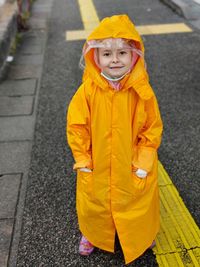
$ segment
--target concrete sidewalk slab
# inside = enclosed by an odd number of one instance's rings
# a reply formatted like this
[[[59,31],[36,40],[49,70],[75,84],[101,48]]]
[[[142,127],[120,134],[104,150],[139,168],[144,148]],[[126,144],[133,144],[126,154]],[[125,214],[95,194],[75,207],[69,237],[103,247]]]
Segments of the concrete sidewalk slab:
[[[21,47],[20,49],[20,53],[25,54],[41,54],[43,50],[43,48],[41,44],[39,45],[33,43],[33,44],[29,46],[29,45],[24,43]],[[30,41],[31,43],[31,40]]]
[[[3,96],[1,97],[0,98],[0,116],[7,116],[26,115],[31,115],[33,111],[34,97],[35,96],[19,96],[15,97]]]
[[[19,48],[20,49],[25,47],[25,45],[29,46],[36,45],[40,45],[45,43],[45,31],[43,30],[32,30],[30,31],[25,33],[22,38],[23,38],[23,42],[21,44]]]
[[[32,28],[33,29],[46,29],[47,25],[47,23],[46,19],[43,18],[34,17],[30,18],[29,23],[29,24]]]
[[[53,1],[51,0],[37,0],[37,5],[33,5],[32,10],[32,14],[35,15],[33,14],[43,12],[47,13],[48,17],[51,10],[52,4]]]
[[[29,166],[32,146],[32,142],[30,141],[24,141],[16,142],[12,141],[14,142],[6,142],[0,143],[0,174],[9,173],[21,173],[25,171]]]
[[[25,33],[22,38],[23,40],[20,46],[17,51],[17,54],[32,54],[41,53],[43,52],[43,48],[45,44],[45,30],[43,29],[36,29]],[[35,51],[37,49],[40,51]]]
[[[12,219],[8,220],[0,221],[0,266],[3,267],[7,267],[7,264],[9,255],[9,251],[11,240],[13,227],[14,221],[15,220]]]
[[[28,55],[18,54],[18,56],[17,54],[13,63],[13,65],[35,65],[39,66],[37,65],[42,65],[43,61],[43,59],[40,54],[30,55],[29,53]]]
[[[34,132],[35,119],[34,116],[18,116],[14,117],[0,117],[0,126],[1,124],[0,131],[0,142],[17,141],[29,140],[33,140]]]
[[[32,9],[32,10],[31,14],[32,13],[31,17],[34,18],[38,18],[47,19],[49,14],[48,15],[48,10],[44,9],[45,10],[36,9]]]
[[[42,69],[42,66],[40,65],[25,65],[27,66],[21,65],[12,65],[10,68],[9,72],[7,76],[7,78],[13,80],[17,79],[21,79],[38,78],[39,77]]]
[[[0,96],[14,96],[29,95],[33,95],[36,93],[37,79],[26,79],[24,80],[7,80],[0,84]]]
[[[10,218],[14,218],[15,216],[16,207],[18,200],[18,196],[20,187],[21,179],[21,175],[19,174],[11,174],[7,175],[2,175],[0,178],[0,220]]]
[[[24,42],[20,48],[20,49],[19,53],[26,54],[41,54],[43,51],[43,46],[40,44],[36,44],[32,43],[33,44],[29,45],[25,43]],[[31,43],[31,38],[30,36],[30,40],[29,42]],[[33,38],[32,39],[33,41]]]

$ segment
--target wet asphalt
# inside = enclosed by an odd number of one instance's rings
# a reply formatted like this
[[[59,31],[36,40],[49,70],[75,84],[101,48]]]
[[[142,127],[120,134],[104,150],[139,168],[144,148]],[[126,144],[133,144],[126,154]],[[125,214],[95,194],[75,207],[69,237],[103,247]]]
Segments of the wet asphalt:
[[[116,242],[116,253],[112,254],[98,250],[88,258],[84,258],[78,255],[77,250],[80,236],[78,228],[75,206],[75,181],[76,174],[72,171],[73,159],[65,138],[65,112],[72,96],[81,82],[81,71],[78,66],[83,41],[66,42],[65,35],[67,30],[83,29],[82,23],[78,7],[77,1],[73,0],[54,1],[49,26],[49,31],[42,79],[40,91],[36,127],[27,190],[21,237],[19,247],[17,266],[51,267],[74,266],[93,266],[97,267],[116,266],[124,266],[123,257],[118,242]],[[179,33],[151,36],[143,36],[146,52],[145,56],[152,86],[157,96],[164,124],[164,132],[162,144],[159,150],[159,157],[193,217],[198,224],[200,223],[199,205],[200,189],[200,159],[199,155],[200,147],[199,135],[200,131],[200,45],[200,32],[193,27],[193,33]],[[94,2],[99,18],[116,14],[127,13],[136,25],[165,23],[188,22],[179,16],[159,1],[153,0],[142,0],[138,1],[124,0],[123,5],[121,0],[109,0],[99,1],[95,0]],[[128,266],[147,266],[145,267],[158,266],[152,251],[147,251],[144,255]]]

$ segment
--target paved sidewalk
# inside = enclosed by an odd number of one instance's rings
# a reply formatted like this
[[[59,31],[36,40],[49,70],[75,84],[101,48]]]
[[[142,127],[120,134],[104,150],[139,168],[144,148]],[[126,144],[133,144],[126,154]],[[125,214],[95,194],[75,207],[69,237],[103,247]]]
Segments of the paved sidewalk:
[[[31,156],[32,147],[34,136],[34,130],[38,100],[38,95],[40,86],[48,27],[48,21],[51,10],[53,0],[37,0],[33,5],[31,15],[29,22],[30,26],[30,30],[23,34],[22,42],[15,56],[14,61],[9,68],[7,79],[0,83],[0,266],[16,266],[16,257],[21,227],[27,180]]]

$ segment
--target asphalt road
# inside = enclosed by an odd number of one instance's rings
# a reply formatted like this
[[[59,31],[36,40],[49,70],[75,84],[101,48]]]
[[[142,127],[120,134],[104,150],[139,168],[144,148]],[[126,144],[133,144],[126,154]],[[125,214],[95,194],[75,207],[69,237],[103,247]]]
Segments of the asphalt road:
[[[97,267],[116,266],[124,266],[122,253],[117,243],[115,255],[98,250],[88,258],[83,258],[78,255],[77,250],[80,236],[78,228],[75,207],[75,174],[72,170],[73,160],[65,138],[65,110],[72,96],[81,82],[81,71],[78,66],[83,41],[66,42],[65,37],[66,31],[79,29],[83,27],[78,7],[77,1],[73,0],[54,1],[53,11],[50,20],[49,31],[42,82],[40,92],[35,137],[32,156],[23,221],[22,233],[19,247],[18,262],[17,266],[51,267],[62,266],[93,266]],[[146,50],[146,59],[152,85],[158,98],[164,125],[164,132],[162,144],[159,151],[160,159],[177,188],[186,205],[196,222],[200,224],[200,205],[199,201],[200,193],[200,159],[199,155],[200,147],[199,135],[200,131],[200,75],[199,71],[200,59],[200,33],[193,28],[193,33],[178,33],[143,37]],[[101,1],[93,0],[100,19],[113,14],[127,13],[136,25],[187,22],[159,1],[155,0],[123,0],[123,6],[121,0],[107,0]],[[158,266],[151,250],[147,251],[144,255],[129,266]]]

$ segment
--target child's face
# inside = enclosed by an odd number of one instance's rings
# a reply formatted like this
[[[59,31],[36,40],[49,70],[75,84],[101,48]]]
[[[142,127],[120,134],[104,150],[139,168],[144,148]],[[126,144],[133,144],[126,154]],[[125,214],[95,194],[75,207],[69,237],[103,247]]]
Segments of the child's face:
[[[118,78],[122,76],[130,70],[132,63],[132,53],[130,49],[124,48],[126,49],[120,48],[122,49],[112,48],[98,48],[98,57],[99,65],[103,73],[107,74],[108,75],[113,78]]]

